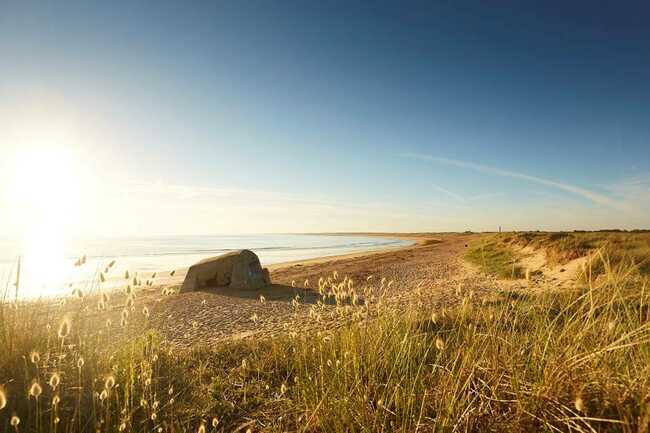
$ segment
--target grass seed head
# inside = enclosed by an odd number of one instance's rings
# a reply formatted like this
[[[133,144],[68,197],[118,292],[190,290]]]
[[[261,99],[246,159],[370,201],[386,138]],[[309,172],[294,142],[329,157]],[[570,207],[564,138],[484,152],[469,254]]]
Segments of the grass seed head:
[[[29,396],[38,399],[42,393],[42,388],[40,384],[35,380],[34,380],[31,385],[29,391]]]
[[[60,378],[59,374],[55,372],[55,373],[52,374],[49,381],[49,386],[54,390],[59,386],[60,382]]]
[[[10,420],[10,425],[15,428],[20,424],[20,418],[16,415],[12,415],[11,419]]]
[[[69,335],[71,330],[71,326],[70,319],[68,318],[64,318],[60,325],[58,330],[58,334],[59,338],[65,338]]]
[[[577,396],[574,402],[574,406],[577,411],[582,412],[584,411],[584,402],[582,398],[583,397]]]
[[[4,388],[0,386],[0,410],[4,409],[5,408],[7,403],[7,399],[6,394]]]

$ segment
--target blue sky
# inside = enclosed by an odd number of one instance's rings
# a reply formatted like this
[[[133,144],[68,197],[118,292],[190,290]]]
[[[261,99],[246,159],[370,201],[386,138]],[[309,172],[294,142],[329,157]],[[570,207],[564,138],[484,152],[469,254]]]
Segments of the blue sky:
[[[0,121],[0,140],[6,165],[27,146],[36,155],[69,151],[74,155],[77,182],[68,189],[80,205],[72,220],[78,234],[161,234],[354,230],[424,230],[557,229],[650,227],[650,5],[646,2],[544,2],[323,2],[296,1],[178,2],[42,2],[1,0],[0,5]],[[24,230],[25,213],[45,211],[33,208],[0,218],[0,234]],[[64,174],[44,167],[45,179]],[[11,186],[11,174],[0,180]]]

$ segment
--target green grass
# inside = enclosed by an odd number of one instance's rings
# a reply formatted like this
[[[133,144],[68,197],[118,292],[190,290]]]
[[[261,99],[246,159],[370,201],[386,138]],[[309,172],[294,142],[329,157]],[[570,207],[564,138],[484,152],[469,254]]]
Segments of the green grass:
[[[634,231],[630,232],[618,231],[601,231],[597,232],[525,232],[501,235],[500,241],[505,245],[529,246],[545,252],[547,262],[551,265],[561,265],[577,258],[600,253],[607,255],[609,261],[615,265],[624,264],[636,267],[643,275],[650,275],[650,232],[644,231]],[[604,272],[601,261],[596,260],[592,271],[598,273]]]
[[[465,259],[477,266],[484,272],[498,277],[504,279],[515,279],[524,277],[524,269],[517,263],[519,258],[516,252],[510,246],[500,242],[498,238],[492,237],[486,239],[484,238],[473,243],[465,255]]]
[[[274,339],[238,341],[187,350],[172,349],[159,339],[144,320],[140,336],[136,338],[102,330],[92,319],[90,299],[77,299],[70,333],[63,338],[58,336],[57,307],[44,304],[3,304],[0,308],[0,382],[8,402],[0,411],[0,432],[120,432],[246,431],[355,432],[453,432],[602,431],[643,432],[650,421],[650,312],[647,280],[636,269],[604,261],[605,277],[590,281],[579,289],[533,293],[501,292],[479,300],[472,292],[461,293],[462,302],[433,310],[415,304],[397,311],[381,298],[369,299],[361,306],[339,306],[338,314],[349,319],[344,326],[307,335],[293,333],[291,328]],[[27,393],[34,380],[43,387],[37,399]],[[55,391],[47,384],[53,373],[59,374],[62,382]],[[22,420],[15,430],[9,423],[14,414]],[[38,350],[40,360],[31,363],[30,353]],[[341,290],[340,279],[332,278],[331,285]],[[107,377],[115,378],[115,385],[107,389]],[[52,406],[53,395],[60,396],[61,402]]]

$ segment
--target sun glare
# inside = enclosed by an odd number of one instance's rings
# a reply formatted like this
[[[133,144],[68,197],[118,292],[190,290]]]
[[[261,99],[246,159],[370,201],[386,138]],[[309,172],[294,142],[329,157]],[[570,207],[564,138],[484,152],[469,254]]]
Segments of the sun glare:
[[[61,146],[18,148],[10,166],[11,173],[8,188],[8,210],[12,215],[19,231],[16,235],[20,243],[19,250],[21,257],[21,286],[24,296],[38,296],[63,285],[63,280],[70,271],[69,261],[66,257],[66,241],[69,236],[80,206],[78,162],[70,149]]]
[[[70,205],[75,197],[75,162],[71,153],[63,149],[49,150],[37,150],[19,151],[15,157],[13,183],[11,187],[12,198],[18,203],[24,206],[23,212],[41,212],[60,207],[60,204]]]

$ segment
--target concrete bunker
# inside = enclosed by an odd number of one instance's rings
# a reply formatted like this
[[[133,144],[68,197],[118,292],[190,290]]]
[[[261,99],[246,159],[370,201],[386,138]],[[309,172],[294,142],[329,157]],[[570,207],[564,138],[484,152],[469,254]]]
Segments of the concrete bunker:
[[[245,249],[230,252],[222,255],[205,259],[191,266],[188,270],[180,291],[185,292],[198,290],[213,287],[227,287],[238,290],[256,290],[271,284],[268,269],[262,267],[257,255],[251,251]]]

